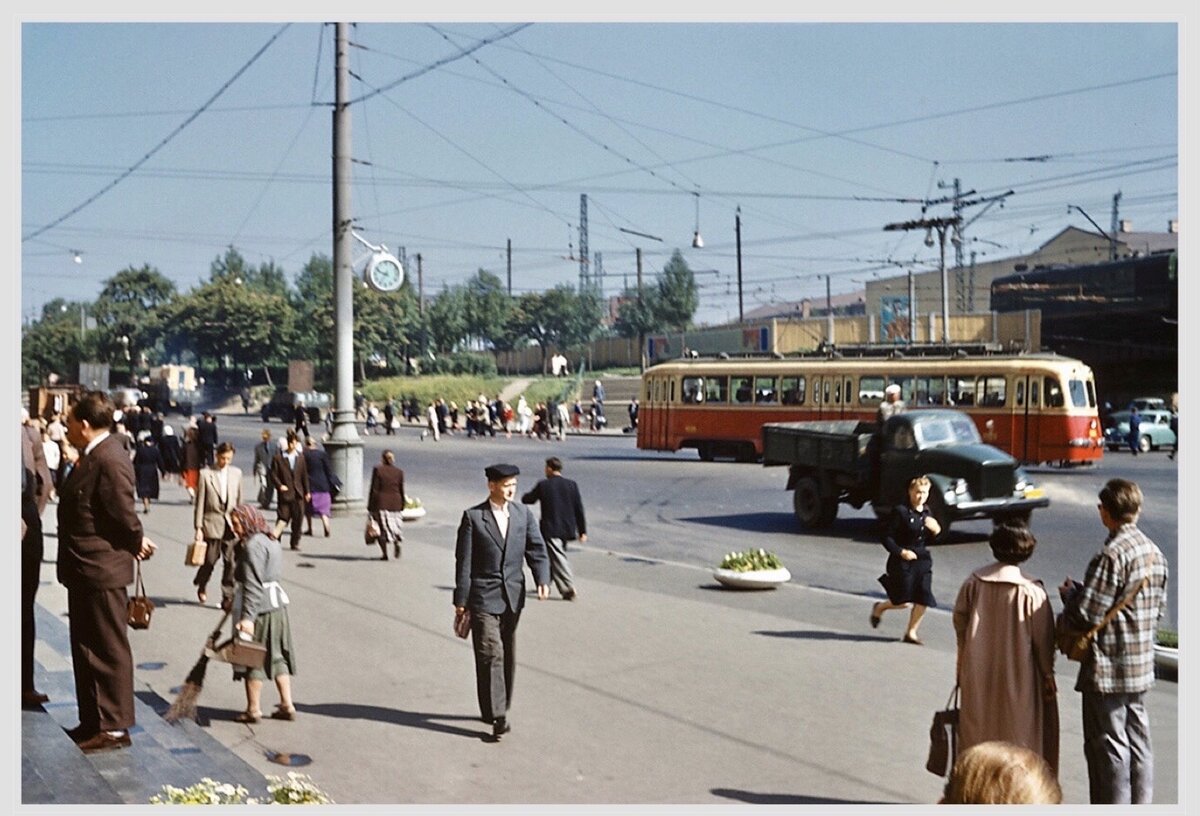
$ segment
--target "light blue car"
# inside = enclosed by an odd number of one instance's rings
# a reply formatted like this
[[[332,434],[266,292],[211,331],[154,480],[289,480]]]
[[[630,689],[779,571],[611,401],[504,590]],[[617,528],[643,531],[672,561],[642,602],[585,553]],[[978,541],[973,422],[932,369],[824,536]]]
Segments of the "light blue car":
[[[1176,443],[1176,434],[1170,429],[1170,420],[1171,414],[1170,410],[1151,409],[1140,411],[1139,437],[1137,443],[1139,452],[1147,452],[1158,449],[1162,446],[1174,447]],[[1118,411],[1111,414],[1111,426],[1105,429],[1105,440],[1109,451],[1128,449],[1129,425],[1130,411]]]

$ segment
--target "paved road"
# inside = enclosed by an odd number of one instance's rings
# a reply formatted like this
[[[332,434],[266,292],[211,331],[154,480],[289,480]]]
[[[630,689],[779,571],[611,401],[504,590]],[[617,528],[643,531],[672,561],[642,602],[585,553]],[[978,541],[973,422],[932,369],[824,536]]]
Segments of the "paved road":
[[[827,537],[797,536],[790,527],[781,470],[638,453],[629,438],[581,436],[560,444],[518,439],[420,441],[414,429],[365,440],[367,467],[391,446],[430,514],[407,529],[404,559],[385,563],[361,543],[360,519],[336,518],[333,538],[305,538],[301,553],[289,553],[284,579],[291,597],[301,667],[296,682],[298,721],[238,725],[231,718],[245,703],[226,666],[212,665],[202,698],[206,730],[263,773],[279,773],[266,754],[281,751],[312,757],[306,769],[340,803],[916,803],[936,801],[941,782],[922,769],[930,713],[944,703],[953,678],[954,639],[946,612],[932,612],[922,631],[927,647],[899,644],[900,620],[887,621],[878,632],[866,626],[868,602],[883,560],[864,520],[854,516]],[[487,728],[476,719],[470,648],[450,634],[453,532],[462,508],[484,496],[483,465],[502,459],[520,464],[526,488],[550,451],[563,456],[584,490],[592,536],[571,554],[579,578],[580,600],[533,602],[522,620],[513,734],[498,746],[482,740]],[[170,700],[199,653],[204,635],[220,614],[196,604],[182,556],[191,528],[185,493],[172,485],[145,520],[162,553],[148,565],[146,581],[159,606],[152,631],[132,633],[139,679]],[[718,589],[707,571],[723,551],[762,543],[779,551],[795,575],[793,583],[770,593],[737,593]],[[1149,696],[1159,763],[1158,802],[1175,802],[1178,789],[1178,686],[1164,682]],[[1060,662],[1064,791],[1070,803],[1087,800],[1072,665]],[[962,576],[987,559],[977,533],[937,551],[938,591],[949,604]],[[235,462],[247,470],[261,422],[222,416],[221,433],[239,446]],[[1047,474],[1046,479],[1077,486],[1079,520],[1092,484],[1074,474]],[[1051,513],[1034,524],[1047,543],[1071,528]],[[38,596],[48,610],[60,615],[66,602],[60,588],[49,584]],[[1080,523],[1080,548],[1095,547],[1092,529]],[[1160,464],[1137,460],[1148,473]]]

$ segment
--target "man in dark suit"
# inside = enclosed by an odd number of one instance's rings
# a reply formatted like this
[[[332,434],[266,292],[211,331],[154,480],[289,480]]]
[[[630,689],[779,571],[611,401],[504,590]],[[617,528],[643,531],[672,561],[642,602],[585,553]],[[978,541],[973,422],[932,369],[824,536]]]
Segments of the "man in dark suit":
[[[22,615],[21,673],[22,687],[21,695],[22,707],[35,707],[49,701],[49,697],[36,689],[34,682],[34,650],[36,638],[35,611],[35,600],[40,581],[40,573],[44,552],[44,539],[41,519],[37,504],[38,481],[33,460],[32,443],[22,432],[22,482],[21,489],[22,545],[21,609]]]
[[[135,478],[132,464],[120,441],[111,432],[114,405],[102,391],[86,392],[68,413],[67,439],[82,453],[78,464],[59,488],[57,578],[67,589],[70,640],[80,725],[68,732],[86,754],[130,746],[129,728],[134,725],[133,662],[127,632],[127,586],[134,581],[134,559],[148,559],[157,547],[144,534],[135,506]]]
[[[577,538],[585,543],[587,539],[585,515],[579,490],[576,482],[561,475],[563,466],[559,457],[549,457],[545,463],[545,477],[533,489],[523,495],[521,501],[525,504],[541,503],[540,532],[547,545],[552,579],[564,600],[573,601],[577,594],[573,581],[573,575],[566,554],[567,542]]]
[[[271,476],[277,492],[277,508],[278,518],[274,532],[276,539],[290,523],[291,528],[290,549],[299,551],[305,513],[305,504],[311,497],[306,464],[298,443],[296,430],[288,430],[286,437],[286,448],[276,453],[272,462]]]
[[[507,716],[513,690],[515,662],[515,633],[525,599],[524,561],[534,574],[539,600],[547,599],[549,592],[549,565],[544,544],[530,509],[513,502],[519,469],[511,464],[496,464],[485,469],[489,494],[487,501],[465,510],[456,537],[455,630],[461,632],[469,625],[473,641],[478,698],[482,719],[493,724],[493,739],[498,740],[511,729]]]
[[[216,419],[210,412],[204,412],[197,426],[198,439],[204,458],[204,464],[210,466],[214,465],[216,448],[219,440]]]

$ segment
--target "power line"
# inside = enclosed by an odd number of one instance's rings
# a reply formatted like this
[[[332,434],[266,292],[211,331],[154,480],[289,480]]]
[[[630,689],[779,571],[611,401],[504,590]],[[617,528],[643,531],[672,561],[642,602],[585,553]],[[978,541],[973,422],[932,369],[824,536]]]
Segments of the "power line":
[[[244,73],[248,70],[283,33],[292,24],[288,23],[282,26],[230,79],[219,88],[215,94],[138,161],[119,176],[87,199],[63,215],[46,225],[23,237],[22,241],[28,240],[42,234],[68,219],[101,197],[131,175],[192,123]]]

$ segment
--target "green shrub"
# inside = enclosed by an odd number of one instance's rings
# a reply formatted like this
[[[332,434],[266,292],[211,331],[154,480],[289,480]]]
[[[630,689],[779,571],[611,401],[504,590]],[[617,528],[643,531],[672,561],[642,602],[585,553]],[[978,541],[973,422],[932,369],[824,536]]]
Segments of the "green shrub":
[[[1158,645],[1170,648],[1178,648],[1178,631],[1167,628],[1160,628],[1157,633],[1157,639],[1156,641]]]
[[[783,567],[782,563],[776,555],[760,548],[741,552],[732,552],[726,555],[720,564],[719,568],[740,572],[781,569]]]

